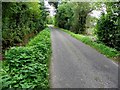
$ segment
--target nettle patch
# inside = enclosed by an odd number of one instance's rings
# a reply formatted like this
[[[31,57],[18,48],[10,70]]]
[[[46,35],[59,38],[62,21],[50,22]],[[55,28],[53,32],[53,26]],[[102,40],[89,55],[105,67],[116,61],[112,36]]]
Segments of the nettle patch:
[[[43,88],[49,88],[49,84],[48,75],[49,77],[48,68],[48,61],[51,51],[50,33],[51,32],[47,29],[46,29],[41,32],[34,38],[30,41],[26,47],[13,47],[9,50],[5,52],[5,55],[6,59],[3,63],[2,74],[1,72],[2,78],[2,87],[3,89],[10,88]]]

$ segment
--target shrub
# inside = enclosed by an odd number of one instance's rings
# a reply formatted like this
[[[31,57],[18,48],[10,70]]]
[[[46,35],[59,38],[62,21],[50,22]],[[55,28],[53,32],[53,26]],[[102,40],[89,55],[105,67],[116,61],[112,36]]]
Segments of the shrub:
[[[106,45],[110,47],[114,48],[120,51],[120,29],[118,27],[117,22],[118,16],[114,14],[110,13],[109,13],[105,15],[104,14],[101,16],[100,21],[99,19],[96,27],[97,27],[96,35],[97,33],[98,39],[98,40],[102,42]]]
[[[44,8],[42,7],[45,6],[41,3],[33,2],[32,3],[28,2],[2,2],[2,10],[3,8],[2,13],[2,39],[3,49],[5,49],[11,46],[14,46],[24,42],[25,36],[29,36],[31,34],[35,34],[44,29],[46,25],[46,20],[47,14]]]
[[[48,75],[49,77],[48,68],[48,61],[51,51],[50,35],[50,31],[47,29],[44,30],[38,34],[35,38],[31,39],[31,40],[27,46],[25,47],[13,47],[9,50],[5,52],[5,56],[6,60],[4,61],[2,73],[1,72],[2,77],[2,81],[3,85],[2,87],[3,89],[12,88],[40,88],[42,89],[49,88],[49,84]]]

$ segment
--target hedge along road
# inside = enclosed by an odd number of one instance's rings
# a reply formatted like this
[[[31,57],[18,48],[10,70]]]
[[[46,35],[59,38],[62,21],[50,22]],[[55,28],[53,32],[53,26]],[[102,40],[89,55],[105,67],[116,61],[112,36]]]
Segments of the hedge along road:
[[[52,27],[50,27],[51,31],[52,45],[52,51],[53,49],[51,64],[51,87],[54,88],[117,88],[118,86],[118,68],[117,64],[114,63],[103,55],[98,52],[92,48],[77,40],[66,33],[56,28]]]

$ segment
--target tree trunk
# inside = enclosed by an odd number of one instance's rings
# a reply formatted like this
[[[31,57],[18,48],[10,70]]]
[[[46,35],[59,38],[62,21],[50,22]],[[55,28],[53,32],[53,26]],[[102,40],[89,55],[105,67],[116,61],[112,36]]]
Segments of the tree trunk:
[[[85,34],[86,27],[85,24],[86,26],[86,21],[87,15],[85,14],[80,15],[79,13],[79,23],[78,21],[79,25],[79,28],[78,33],[81,34]]]

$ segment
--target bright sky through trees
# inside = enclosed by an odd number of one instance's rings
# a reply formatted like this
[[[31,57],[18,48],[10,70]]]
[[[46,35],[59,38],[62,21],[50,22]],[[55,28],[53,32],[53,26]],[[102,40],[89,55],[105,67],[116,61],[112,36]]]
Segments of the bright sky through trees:
[[[45,6],[48,10],[50,12],[50,16],[53,16],[57,13],[55,12],[56,10],[54,6],[49,4],[48,1],[49,0],[44,0]],[[105,12],[106,14],[106,7],[104,5],[103,8],[100,10],[94,10],[89,14],[92,16],[98,18],[101,16],[101,12]]]
[[[98,18],[100,18],[102,12],[105,12],[103,13],[107,14],[106,10],[106,6],[103,4],[101,9],[99,10],[94,10],[89,14],[92,16]]]
[[[48,1],[49,0],[44,0],[45,6],[48,10],[50,12],[50,16],[54,16],[55,14],[55,7],[54,6],[49,4]]]

